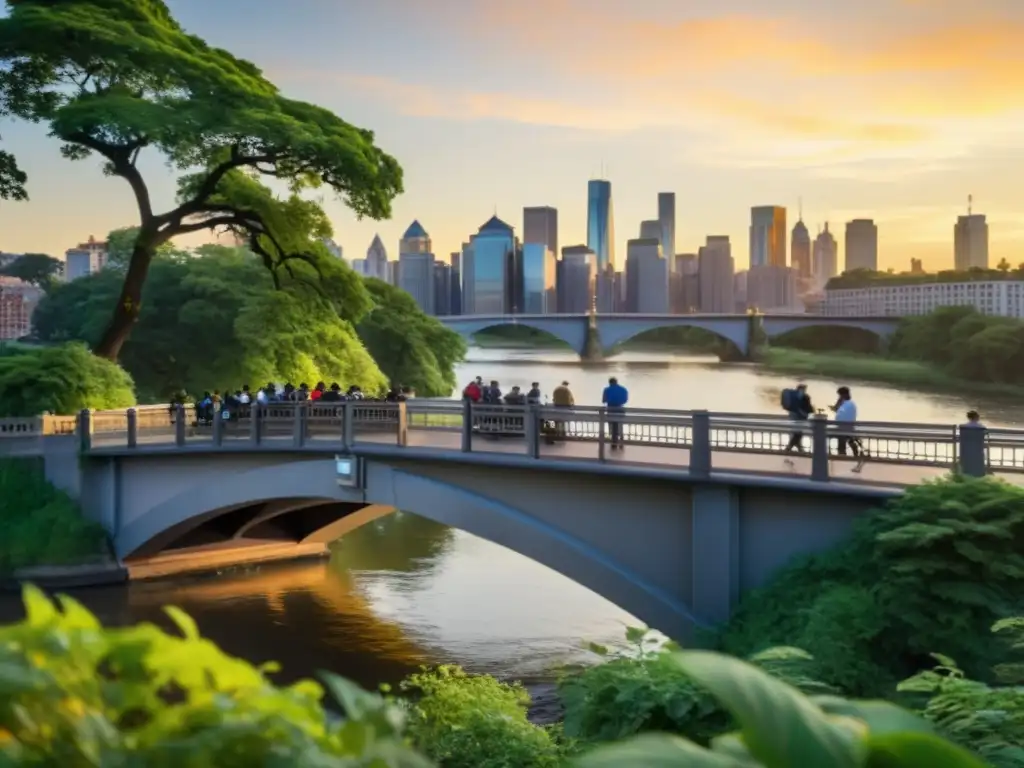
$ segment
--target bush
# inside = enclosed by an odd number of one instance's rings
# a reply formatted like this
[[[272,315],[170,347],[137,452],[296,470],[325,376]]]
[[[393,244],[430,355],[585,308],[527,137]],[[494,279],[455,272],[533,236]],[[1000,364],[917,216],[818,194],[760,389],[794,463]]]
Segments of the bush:
[[[8,574],[17,569],[34,566],[76,564],[101,558],[107,554],[106,531],[100,526],[84,518],[73,500],[46,480],[39,461],[34,459],[0,459],[0,496],[3,513],[0,517],[0,574]]]
[[[560,765],[560,749],[547,730],[528,721],[529,694],[521,685],[503,683],[490,676],[473,676],[455,666],[442,666],[412,675],[401,684],[401,690],[411,697],[408,733],[414,745],[444,768],[544,768]]]
[[[0,418],[36,416],[44,412],[62,415],[72,415],[83,409],[110,409],[130,407],[136,403],[132,378],[116,364],[95,356],[82,344],[70,343],[51,347],[22,348],[0,357]]]
[[[21,623],[0,628],[0,764],[30,766],[115,766],[248,768],[255,765],[429,767],[400,741],[401,713],[382,700],[337,677],[324,675],[325,686],[346,714],[346,719],[328,718],[323,706],[324,688],[309,679],[284,688],[275,687],[263,674],[273,666],[258,668],[221,652],[212,642],[201,638],[193,621],[179,609],[165,609],[181,633],[173,636],[148,623],[124,629],[104,629],[90,612],[73,600],[61,596],[57,605],[29,586],[23,591],[27,618]]]

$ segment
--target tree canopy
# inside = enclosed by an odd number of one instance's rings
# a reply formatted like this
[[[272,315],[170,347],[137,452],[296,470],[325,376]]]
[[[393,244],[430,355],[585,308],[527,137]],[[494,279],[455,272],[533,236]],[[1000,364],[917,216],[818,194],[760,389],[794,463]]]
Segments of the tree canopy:
[[[318,266],[313,245],[331,229],[320,207],[300,197],[303,190],[324,186],[337,193],[358,216],[389,217],[392,199],[403,190],[399,163],[376,146],[372,132],[352,126],[326,109],[284,97],[256,66],[183,31],[161,0],[7,0],[8,14],[0,20],[0,114],[46,125],[50,135],[62,141],[62,156],[75,161],[98,154],[107,174],[122,177],[133,191],[139,214],[139,230],[117,294],[110,303],[114,315],[94,343],[96,353],[115,359],[141,314],[143,290],[156,250],[176,236],[221,227],[242,235],[276,280],[293,271],[296,261]],[[178,205],[164,212],[155,211],[148,187],[137,164],[141,152],[158,151],[180,172]],[[24,197],[24,177],[10,156],[0,155],[0,196]],[[276,196],[260,179],[285,183],[287,196]]]
[[[380,280],[371,278],[364,281],[375,303],[374,307],[358,325],[359,335],[392,384],[413,388],[419,396],[433,397],[450,395],[456,386],[454,367],[466,354],[466,344],[458,334],[442,325],[437,319],[423,313],[415,301],[408,293]]]
[[[202,247],[196,255],[175,252],[155,257],[137,328],[125,346],[120,362],[134,376],[141,399],[164,400],[180,390],[195,394],[207,390],[257,386],[271,382],[360,384],[369,393],[382,389],[387,382],[356,335],[353,325],[369,310],[372,302],[360,278],[343,263],[322,253],[322,283],[313,288],[314,269],[305,264],[283,280],[279,291],[256,256],[243,249],[212,245]],[[41,301],[33,317],[38,337],[46,341],[81,340],[91,344],[104,330],[108,308],[118,295],[121,277],[115,270],[105,270],[60,286]]]
[[[49,290],[55,282],[63,275],[64,267],[63,261],[45,254],[27,253],[18,257],[14,261],[0,269],[0,274],[19,279],[45,290]]]

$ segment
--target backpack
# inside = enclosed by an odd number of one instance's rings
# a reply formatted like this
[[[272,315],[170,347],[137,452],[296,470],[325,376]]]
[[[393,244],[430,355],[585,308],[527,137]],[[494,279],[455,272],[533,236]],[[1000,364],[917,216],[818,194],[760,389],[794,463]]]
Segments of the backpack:
[[[796,390],[791,388],[782,390],[781,397],[781,405],[782,409],[788,412],[793,412],[797,410],[798,398],[798,394]]]
[[[481,394],[480,387],[474,382],[472,382],[466,386],[463,393],[465,397],[475,402],[480,400]]]

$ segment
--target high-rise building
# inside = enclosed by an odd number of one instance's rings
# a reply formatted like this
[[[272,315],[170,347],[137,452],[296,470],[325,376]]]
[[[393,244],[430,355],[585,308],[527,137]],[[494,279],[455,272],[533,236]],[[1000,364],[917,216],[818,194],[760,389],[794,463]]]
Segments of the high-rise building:
[[[988,227],[985,215],[969,213],[959,217],[954,229],[954,262],[956,271],[964,271],[973,268],[987,269],[989,265],[989,258]]]
[[[462,269],[463,299],[463,313],[467,315],[512,314],[517,296],[514,284],[518,271],[516,260],[517,244],[513,228],[498,217],[494,216],[479,228],[478,233],[471,238],[470,247],[463,251]]]
[[[364,258],[355,258],[357,259],[352,259],[349,265],[354,272],[364,277],[369,277],[368,268],[368,261]]]
[[[88,241],[66,251],[65,256],[65,280],[70,281],[99,271],[106,265],[107,253],[107,243],[103,241],[98,241],[91,235]]]
[[[434,265],[434,314],[438,316],[447,316],[452,314],[452,291],[453,269],[451,264],[435,260]]]
[[[556,258],[545,243],[528,243],[523,244],[521,249],[522,303],[520,311],[525,314],[553,314],[557,312],[556,266]]]
[[[582,314],[590,312],[594,305],[597,268],[596,256],[592,250],[584,245],[567,246],[562,249],[562,256],[558,266],[557,290],[558,294],[558,312],[565,314]]]
[[[746,306],[765,312],[784,310],[801,311],[797,298],[796,272],[793,268],[768,265],[751,266],[747,274]]]
[[[657,220],[646,220],[641,222],[639,232],[639,239],[649,239],[653,238],[658,240],[660,245],[661,240],[662,226],[661,222]]]
[[[626,296],[625,309],[628,312],[648,314],[667,314],[669,310],[669,274],[667,261],[661,254],[660,237],[634,239],[628,240],[625,273]]]
[[[430,236],[418,220],[414,220],[403,235],[399,245],[399,255],[410,253],[432,253],[432,245]]]
[[[365,264],[366,262],[365,272],[366,276],[376,278],[386,282],[389,280],[388,259],[387,252],[383,242],[379,235],[375,235],[366,253]]]
[[[786,249],[787,229],[785,208],[778,206],[761,206],[751,208],[750,243],[750,266],[770,265],[775,266],[787,266]]]
[[[611,181],[603,180],[589,180],[588,188],[587,246],[596,254],[599,272],[603,273],[609,270],[614,270],[616,263],[614,248],[614,229]]]
[[[847,223],[845,234],[845,266],[844,271],[861,270],[878,271],[878,234],[877,227],[873,220],[867,219],[855,219]]]
[[[662,254],[669,262],[671,271],[675,269],[676,218],[676,200],[674,192],[660,192],[658,196],[658,219],[661,225],[661,244]]]
[[[734,293],[734,302],[735,312],[740,313],[745,313],[751,305],[748,301],[749,270],[742,270],[735,273],[733,281]]]
[[[523,212],[523,231],[522,242],[527,243],[542,243],[546,245],[553,255],[557,255],[559,251],[558,224],[558,213],[557,209],[547,206],[539,207],[524,207]]]
[[[450,315],[462,315],[462,271],[461,267],[462,263],[462,251],[459,251],[450,253],[451,280]],[[463,249],[468,248],[468,243],[463,243]]]
[[[435,315],[435,259],[434,254],[424,252],[400,253],[399,262],[399,287],[411,295],[423,312],[429,315]]]
[[[812,266],[813,276],[822,284],[838,274],[838,249],[836,240],[829,230],[829,226],[826,221],[823,231],[819,231],[813,245]]]
[[[41,289],[17,279],[8,277],[0,277],[0,340],[15,340],[30,335],[32,329],[31,322],[33,311],[44,294]]]
[[[811,243],[809,232],[801,217],[795,225],[792,231],[791,244],[791,265],[799,277],[808,278],[812,274]]]
[[[728,236],[708,236],[705,245],[700,248],[698,255],[700,310],[704,313],[735,313],[735,303],[734,280],[735,268]]]
[[[394,286],[398,287],[400,283],[401,268],[400,261],[396,259],[386,262],[386,269],[387,273],[385,281]]]
[[[697,313],[700,308],[699,260],[697,254],[676,254],[672,260],[674,264],[671,276],[671,312],[678,314]]]
[[[340,260],[344,258],[344,249],[330,237],[324,237],[321,241],[331,255]]]

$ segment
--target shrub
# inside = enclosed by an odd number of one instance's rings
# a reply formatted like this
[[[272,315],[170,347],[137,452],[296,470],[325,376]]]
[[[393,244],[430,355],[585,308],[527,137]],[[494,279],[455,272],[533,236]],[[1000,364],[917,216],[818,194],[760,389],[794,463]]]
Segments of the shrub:
[[[84,518],[73,500],[46,480],[40,462],[34,459],[0,459],[0,496],[3,513],[0,517],[0,575],[29,566],[75,564],[100,557],[107,553],[106,532],[102,527]]]
[[[576,761],[581,768],[657,768],[703,766],[723,768],[743,766],[773,768],[855,768],[873,766],[892,768],[983,768],[983,763],[961,748],[941,739],[927,722],[885,701],[854,702],[831,696],[809,697],[753,665],[712,652],[687,652],[672,657],[687,677],[702,687],[732,715],[740,730],[714,739],[709,750],[680,737],[664,734],[645,734],[628,742],[602,747]]]
[[[400,736],[401,713],[382,699],[336,677],[324,676],[325,685],[347,715],[342,721],[328,718],[322,705],[323,687],[309,680],[279,689],[268,681],[263,669],[224,654],[213,643],[200,637],[194,622],[179,609],[165,609],[181,633],[173,636],[148,623],[125,629],[104,629],[90,612],[73,600],[61,596],[57,605],[29,586],[23,591],[27,617],[23,622],[0,628],[0,764],[47,766],[115,766],[248,768],[257,765],[340,765],[414,768],[430,764],[405,747]]]
[[[415,745],[444,768],[544,768],[560,765],[560,749],[547,730],[528,721],[527,710],[530,700],[528,692],[520,685],[503,683],[490,676],[474,676],[455,666],[442,666],[412,675],[402,682],[401,690],[410,696],[408,734]]]
[[[116,364],[91,354],[83,344],[71,343],[50,347],[20,349],[11,354],[0,356],[0,417],[30,417],[46,412],[62,415],[74,414],[83,409],[110,409],[131,407],[135,402],[134,386],[131,377]]]

